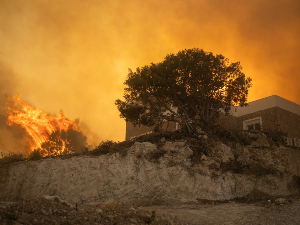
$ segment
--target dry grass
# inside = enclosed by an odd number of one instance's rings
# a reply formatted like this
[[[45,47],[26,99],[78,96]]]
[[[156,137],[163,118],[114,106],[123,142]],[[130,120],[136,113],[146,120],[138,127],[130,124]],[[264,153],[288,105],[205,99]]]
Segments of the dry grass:
[[[0,160],[0,165],[7,164],[11,163],[25,160],[25,159],[22,153],[11,153],[11,152],[7,154],[5,154],[1,152],[0,157],[1,155]]]

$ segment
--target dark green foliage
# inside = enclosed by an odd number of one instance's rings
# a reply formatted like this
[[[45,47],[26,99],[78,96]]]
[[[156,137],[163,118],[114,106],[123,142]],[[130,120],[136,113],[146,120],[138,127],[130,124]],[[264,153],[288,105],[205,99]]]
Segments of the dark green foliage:
[[[248,93],[248,88],[251,87],[251,78],[246,79],[239,62],[230,64],[224,56],[220,55],[214,55],[199,49],[189,49],[178,52],[177,55],[171,54],[166,56],[163,62],[148,65],[141,68],[137,68],[135,73],[130,69],[125,83],[126,87],[124,93],[125,102],[117,99],[115,103],[120,111],[120,116],[131,123],[149,126],[156,125],[159,129],[163,121],[174,121],[179,123],[183,129],[189,133],[195,132],[196,126],[200,125],[202,129],[210,128],[219,117],[220,109],[224,109],[227,114],[233,105],[247,106],[246,101]],[[177,112],[174,107],[178,108]]]

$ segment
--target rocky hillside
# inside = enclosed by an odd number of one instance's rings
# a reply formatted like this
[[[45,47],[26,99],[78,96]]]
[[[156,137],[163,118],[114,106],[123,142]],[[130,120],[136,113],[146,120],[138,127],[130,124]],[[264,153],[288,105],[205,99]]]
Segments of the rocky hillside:
[[[97,156],[90,155],[76,156],[65,159],[61,158],[49,158],[36,161],[26,161],[2,165],[0,169],[0,201],[18,201],[22,199],[35,198],[45,195],[58,196],[72,204],[79,203],[90,203],[120,201],[141,204],[152,203],[156,204],[172,202],[192,202],[200,199],[217,200],[225,200],[246,195],[255,187],[259,191],[272,195],[286,195],[297,193],[299,189],[299,178],[297,163],[291,155],[288,147],[271,145],[269,139],[261,132],[250,145],[242,146],[238,144],[226,145],[220,141],[205,139],[202,143],[210,147],[203,151],[203,145],[188,139],[169,142],[162,138],[158,144],[147,142],[136,142],[126,150],[126,154],[115,153]]]

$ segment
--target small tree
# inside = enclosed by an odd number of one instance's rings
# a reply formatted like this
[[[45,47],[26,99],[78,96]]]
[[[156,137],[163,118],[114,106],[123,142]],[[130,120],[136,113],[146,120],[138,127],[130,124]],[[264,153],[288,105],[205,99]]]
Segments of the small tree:
[[[237,104],[241,106],[248,106],[246,102],[248,93],[248,88],[251,87],[251,78],[246,79],[239,62],[229,64],[228,59],[221,55],[215,55],[195,48],[186,50],[180,51],[176,55],[172,54],[167,55],[163,62],[148,65],[141,68],[137,68],[135,73],[130,69],[126,80],[124,84],[127,86],[124,91],[124,101],[118,99],[115,103],[117,106],[121,117],[135,125],[158,126],[165,121],[176,121],[190,133],[194,132],[198,123],[203,129],[212,128],[220,114],[222,108],[227,116],[232,105]]]
[[[52,133],[51,134],[46,142],[42,143],[40,151],[43,155],[54,155],[54,156],[65,153],[70,153],[73,148],[78,149],[80,149],[87,146],[87,137],[82,134],[81,132],[71,129],[70,129],[66,131],[62,130],[63,131],[56,131]]]

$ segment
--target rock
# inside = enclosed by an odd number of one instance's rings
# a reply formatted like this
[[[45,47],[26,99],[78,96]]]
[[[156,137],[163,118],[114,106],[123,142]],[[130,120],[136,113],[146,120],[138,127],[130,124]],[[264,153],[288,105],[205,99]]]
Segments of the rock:
[[[129,209],[135,212],[137,210],[132,207]]]
[[[234,155],[230,147],[222,143],[218,143],[218,144],[216,151],[216,152],[220,159],[222,163],[227,163],[232,160],[234,160]]]
[[[164,146],[163,145],[162,149],[168,152],[166,154],[173,157],[174,160],[181,160],[189,158],[192,154],[193,156],[193,151],[187,146],[185,142],[166,142]]]
[[[134,219],[130,218],[129,221],[134,224],[137,224],[137,221]]]
[[[275,200],[275,204],[277,205],[285,203],[287,201],[283,198],[279,198]]]
[[[72,208],[74,208],[72,207],[74,206],[69,203],[63,200],[58,196],[55,195],[55,196],[54,196],[45,195],[41,197],[44,198],[50,201],[54,201],[62,203]]]
[[[95,212],[96,213],[98,214],[103,213],[103,210],[101,209],[96,209]]]
[[[145,154],[153,152],[157,150],[157,146],[156,145],[149,142],[142,142],[144,143],[135,142],[130,148],[127,152],[135,155],[147,155]]]
[[[160,139],[160,142],[165,142],[165,137],[164,137]]]
[[[197,128],[196,130],[197,134],[204,135],[206,133],[200,129],[202,128]]]
[[[202,155],[201,158],[201,160],[207,161],[207,157],[204,155]]]
[[[165,217],[171,220],[175,219],[174,218],[174,216],[169,213],[165,213],[165,215],[164,213]]]
[[[220,167],[220,163],[216,162],[212,163],[214,164],[210,164],[213,165],[214,168],[219,169]]]
[[[43,209],[42,208],[41,213],[45,215],[49,215],[49,213],[48,213]]]
[[[251,143],[251,147],[256,148],[260,148],[262,146],[264,148],[269,148],[270,146],[270,145],[267,138],[261,137],[259,138],[255,141]]]
[[[243,146],[245,147],[240,147],[241,150],[240,151],[236,151],[236,152],[239,156],[237,157],[237,161],[245,165],[248,164],[249,164],[250,158],[250,154],[248,148],[249,147]]]

